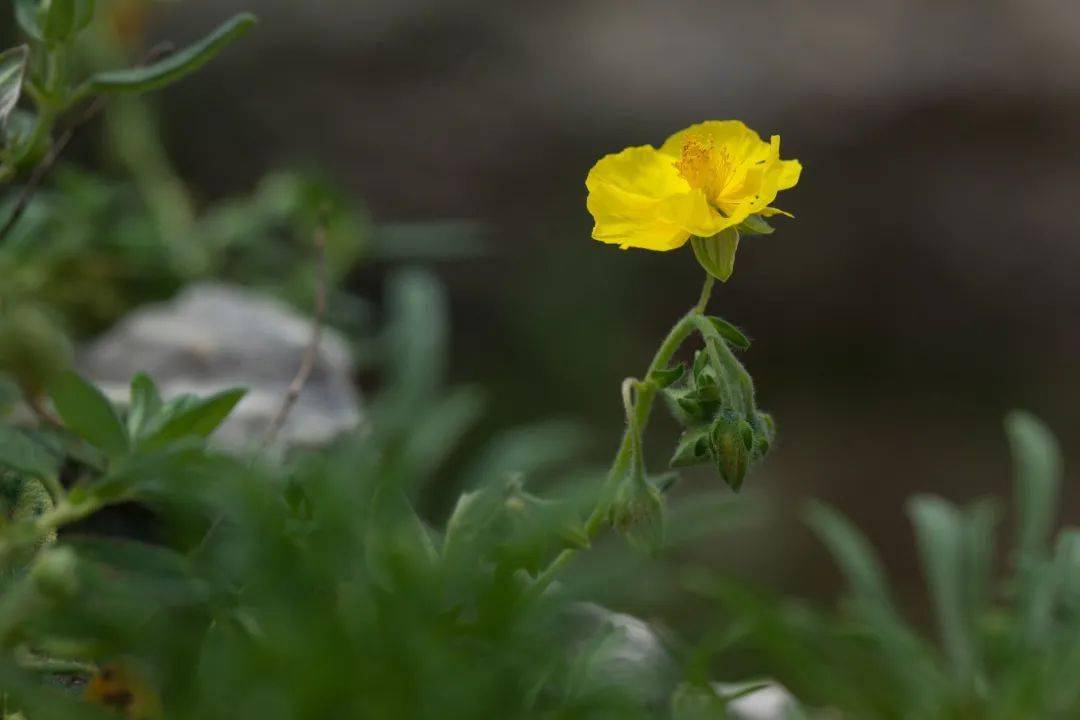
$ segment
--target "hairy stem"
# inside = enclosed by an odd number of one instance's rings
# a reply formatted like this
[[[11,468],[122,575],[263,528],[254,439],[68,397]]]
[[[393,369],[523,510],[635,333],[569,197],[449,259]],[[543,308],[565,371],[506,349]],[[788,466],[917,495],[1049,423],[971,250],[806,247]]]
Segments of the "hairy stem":
[[[646,373],[644,381],[636,385],[637,393],[633,420],[628,419],[628,424],[602,489],[599,501],[586,522],[585,533],[590,540],[596,536],[606,522],[611,499],[632,458],[636,432],[644,435],[659,387],[650,379],[653,373],[668,367],[674,355],[695,329],[698,316],[703,314],[714,289],[715,279],[707,274],[699,301],[685,316],[678,321],[661,344]],[[580,550],[569,548],[562,551],[537,577],[530,591],[532,598],[540,595],[551,583],[563,568],[570,563]]]

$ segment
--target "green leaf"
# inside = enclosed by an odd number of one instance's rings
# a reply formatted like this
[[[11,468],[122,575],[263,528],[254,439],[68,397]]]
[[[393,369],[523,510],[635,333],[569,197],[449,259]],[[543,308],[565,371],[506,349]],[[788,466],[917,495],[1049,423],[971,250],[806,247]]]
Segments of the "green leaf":
[[[157,388],[151,378],[143,373],[139,373],[133,379],[131,385],[131,401],[127,419],[127,424],[129,435],[132,439],[138,439],[162,410],[163,404]]]
[[[90,25],[94,18],[96,7],[96,0],[77,0],[75,11],[75,27],[76,31],[84,29]]]
[[[974,634],[973,619],[968,611],[964,555],[965,530],[962,515],[955,506],[941,498],[926,495],[913,498],[907,506],[913,522],[924,574],[931,593],[942,641],[957,679],[963,687],[970,688],[975,678],[979,663]]]
[[[731,276],[733,272],[735,258],[739,243],[739,232],[734,228],[729,228],[709,238],[692,237],[691,243],[694,253],[702,267],[711,275],[722,282],[726,282]]]
[[[91,90],[95,92],[143,92],[162,88],[179,80],[203,66],[228,45],[242,36],[256,24],[257,18],[249,13],[243,13],[229,20],[199,42],[156,63],[147,66],[95,74],[89,81]]]
[[[768,235],[773,233],[774,229],[764,218],[759,215],[751,215],[737,227],[740,233],[746,235]]]
[[[58,472],[61,458],[44,446],[36,442],[19,430],[8,426],[0,426],[0,466],[16,472],[38,478],[55,477]]]
[[[140,449],[154,449],[172,441],[190,437],[206,438],[221,425],[246,393],[245,389],[230,389],[203,399],[187,399],[183,402],[173,405],[173,409],[165,408],[160,415],[160,423],[155,423],[156,427],[149,431],[146,438],[139,443]]]
[[[414,419],[403,440],[404,446],[400,452],[401,465],[411,482],[427,482],[457,447],[464,436],[477,423],[483,408],[483,395],[475,388],[461,388],[434,402],[419,416]]]
[[[655,370],[650,373],[648,379],[657,385],[656,386],[662,389],[670,386],[681,379],[687,371],[684,363],[680,363],[673,367]]]
[[[964,584],[967,612],[972,617],[980,617],[991,600],[991,589],[995,544],[995,531],[1000,515],[997,503],[990,499],[982,499],[966,509],[963,517],[964,549]]]
[[[720,317],[710,316],[708,319],[716,328],[725,341],[739,348],[744,350],[749,348],[751,343],[745,334],[738,328]]]
[[[95,8],[95,0],[43,0],[39,9],[34,9],[35,21],[32,25],[29,21],[24,24],[24,30],[36,38],[51,42],[68,42],[81,30],[88,26],[93,19]],[[29,8],[24,9],[19,6],[27,3],[21,3],[16,6],[16,12],[31,13]],[[25,25],[30,25],[29,30]]]
[[[1064,605],[1073,615],[1080,615],[1080,528],[1071,527],[1063,530],[1060,534],[1058,540],[1055,561],[1060,587],[1060,594]]]
[[[44,37],[39,17],[40,0],[14,0],[15,15],[17,23],[24,32],[33,39],[40,42],[44,41]]]
[[[96,386],[70,371],[65,371],[51,380],[47,390],[60,417],[69,429],[103,452],[112,460],[127,453],[129,448],[128,435],[114,407]]]
[[[12,112],[15,108],[21,95],[29,53],[29,49],[25,44],[0,53],[0,128],[6,127],[7,121]]]
[[[62,41],[71,37],[75,33],[76,17],[76,0],[42,0],[41,8],[39,14],[41,21],[42,34],[47,41]]]
[[[805,518],[808,525],[829,550],[844,576],[853,595],[867,607],[876,606],[889,614],[893,614],[893,607],[884,570],[871,544],[855,525],[833,508],[820,502],[813,502],[807,508]]]
[[[1014,489],[1018,511],[1017,530],[1017,550],[1020,563],[1047,557],[1048,544],[1060,490],[1062,471],[1062,460],[1056,439],[1046,425],[1032,415],[1018,411],[1009,414],[1006,419],[1006,431],[1010,442],[1014,465]]]

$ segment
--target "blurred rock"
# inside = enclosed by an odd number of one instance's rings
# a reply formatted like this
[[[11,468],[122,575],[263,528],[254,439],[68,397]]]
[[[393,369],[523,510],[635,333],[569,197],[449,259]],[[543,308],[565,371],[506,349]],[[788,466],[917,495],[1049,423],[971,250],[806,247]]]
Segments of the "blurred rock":
[[[235,387],[248,387],[248,393],[226,423],[215,433],[215,441],[230,449],[242,449],[260,440],[278,411],[310,341],[313,322],[274,299],[246,289],[218,284],[194,284],[171,302],[135,311],[81,352],[78,363],[81,372],[99,384],[113,402],[127,403],[131,376],[142,371],[154,378],[166,400],[184,393],[207,395]],[[346,340],[330,329],[325,330],[313,373],[281,432],[279,442],[288,447],[323,445],[356,426],[361,419],[360,400],[351,380],[351,359]]]
[[[795,699],[787,689],[776,683],[771,683],[733,701],[727,706],[728,716],[732,720],[787,720],[798,707]],[[723,683],[715,683],[714,687],[718,693],[723,694],[731,691],[731,687]]]
[[[659,710],[667,707],[680,675],[679,668],[663,646],[660,638],[647,623],[633,616],[614,612],[593,603],[578,603],[574,608],[571,620],[578,630],[571,636],[577,639],[578,651],[588,651],[592,653],[585,665],[586,671],[595,675],[590,679],[603,686],[617,686],[634,694],[643,707]]]

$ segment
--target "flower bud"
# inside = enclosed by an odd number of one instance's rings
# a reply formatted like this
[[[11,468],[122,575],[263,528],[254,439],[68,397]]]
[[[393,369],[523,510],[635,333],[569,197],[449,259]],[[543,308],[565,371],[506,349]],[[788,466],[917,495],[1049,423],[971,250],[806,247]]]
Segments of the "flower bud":
[[[640,473],[634,473],[623,482],[616,495],[610,513],[610,522],[634,547],[645,552],[655,552],[662,547],[664,538],[664,500],[661,492]]]
[[[719,415],[713,424],[710,433],[710,447],[719,472],[724,481],[735,491],[740,490],[748,470],[755,441],[754,432],[749,423],[744,420],[736,418],[733,413],[725,412]]]

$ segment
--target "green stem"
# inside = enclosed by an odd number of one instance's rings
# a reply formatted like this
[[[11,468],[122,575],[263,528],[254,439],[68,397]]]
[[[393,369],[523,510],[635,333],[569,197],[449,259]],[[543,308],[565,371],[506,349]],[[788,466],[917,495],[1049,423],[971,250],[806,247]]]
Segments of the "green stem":
[[[703,314],[712,295],[716,279],[711,273],[706,272],[706,280],[703,286],[700,298],[695,308],[696,314]]]
[[[591,540],[599,533],[606,521],[611,498],[632,459],[635,433],[635,429],[643,438],[659,387],[650,379],[653,373],[668,367],[674,355],[696,328],[697,317],[703,314],[715,286],[715,278],[707,274],[699,301],[689,312],[676,323],[662,343],[649,366],[644,381],[637,385],[638,392],[633,421],[629,422],[600,494],[600,499],[585,524],[585,534]],[[537,577],[530,590],[530,597],[539,596],[551,583],[563,568],[581,551],[576,548],[569,548],[562,551]]]

